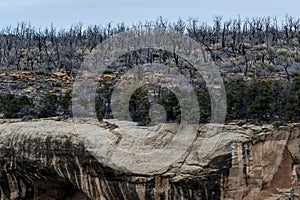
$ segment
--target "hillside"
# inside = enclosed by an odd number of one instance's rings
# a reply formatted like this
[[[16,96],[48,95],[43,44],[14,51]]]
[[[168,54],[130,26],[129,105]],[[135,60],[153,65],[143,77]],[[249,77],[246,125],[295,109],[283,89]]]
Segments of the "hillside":
[[[300,68],[300,20],[287,17],[285,22],[281,24],[274,18],[235,19],[223,22],[221,17],[216,17],[213,25],[210,26],[195,19],[186,22],[179,20],[174,23],[160,19],[150,26],[172,29],[189,36],[201,44],[216,64],[224,80],[227,94],[227,120],[241,119],[245,120],[264,121],[280,123],[298,121],[300,117],[300,108],[299,104],[300,88],[299,74]],[[150,24],[141,24],[131,27],[124,24],[102,26],[98,25],[88,27],[84,30],[81,24],[76,25],[67,30],[57,30],[53,26],[40,31],[26,23],[21,23],[16,26],[2,28],[0,32],[0,83],[1,95],[0,102],[1,114],[3,118],[20,118],[24,119],[41,118],[55,116],[71,117],[71,88],[82,63],[91,52],[103,41],[120,33],[132,28],[141,28]],[[131,52],[120,57],[116,62],[111,65],[103,76],[99,77],[99,88],[97,98],[97,111],[99,119],[111,117],[109,96],[113,87],[128,70],[139,64],[152,63],[160,63],[179,70],[189,78],[200,101],[201,121],[206,123],[210,118],[210,101],[205,84],[197,71],[184,60],[171,52],[166,52],[153,49],[149,51]],[[148,124],[147,115],[149,108],[149,103],[156,101],[162,103],[165,108],[169,106],[168,121],[176,121],[180,115],[176,109],[178,103],[174,100],[174,96],[164,89],[153,91],[151,84],[136,92],[131,105],[142,104],[133,110],[136,120],[144,124]],[[144,89],[160,94],[160,98],[152,98]],[[168,98],[173,104],[165,103]]]

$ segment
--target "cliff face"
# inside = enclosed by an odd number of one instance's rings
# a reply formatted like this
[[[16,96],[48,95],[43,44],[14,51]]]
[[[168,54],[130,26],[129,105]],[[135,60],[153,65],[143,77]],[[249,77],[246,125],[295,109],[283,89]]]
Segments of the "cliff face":
[[[209,127],[205,125],[200,127],[196,138],[185,156],[160,173],[136,174],[116,169],[98,161],[87,149],[81,137],[76,134],[79,127],[83,131],[85,126],[77,127],[71,122],[44,120],[46,121],[5,123],[0,124],[0,194],[1,200],[12,199],[75,199],[116,200],[123,199],[134,200],[139,199],[143,200],[183,199],[294,199],[300,198],[299,180],[300,172],[300,124],[288,124],[287,126],[275,127],[271,125],[260,126],[248,125],[239,126],[234,124],[224,126],[219,134],[208,136],[204,134]],[[108,133],[114,133],[108,129],[101,128],[104,138]]]

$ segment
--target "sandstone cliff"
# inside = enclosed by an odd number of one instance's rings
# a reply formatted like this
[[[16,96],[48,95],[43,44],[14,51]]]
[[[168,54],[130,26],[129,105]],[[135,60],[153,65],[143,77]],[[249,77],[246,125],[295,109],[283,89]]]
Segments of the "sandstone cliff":
[[[298,179],[300,175],[300,124],[289,124],[285,126],[275,127],[271,125],[258,126],[250,125],[239,126],[234,124],[223,126],[218,134],[212,135],[203,134],[211,127],[204,125],[199,127],[197,135],[187,153],[169,167],[163,171],[139,174],[121,170],[101,162],[88,151],[82,138],[77,133],[78,128],[90,132],[88,126],[80,125],[76,127],[71,121],[67,122],[48,120],[43,121],[21,122],[1,122],[0,127],[0,200],[15,199],[76,199],[115,200],[123,199],[132,200],[195,199],[245,199],[249,200],[256,199],[300,199],[300,183]],[[113,130],[98,127],[103,133],[103,142],[115,141],[115,145],[123,142]],[[166,137],[157,137],[152,143],[161,145]]]

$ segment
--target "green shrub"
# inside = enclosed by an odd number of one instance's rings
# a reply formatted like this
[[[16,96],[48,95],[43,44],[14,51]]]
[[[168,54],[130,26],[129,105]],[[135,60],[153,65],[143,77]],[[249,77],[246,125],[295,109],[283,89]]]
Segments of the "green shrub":
[[[57,115],[57,110],[59,106],[59,99],[56,94],[47,94],[43,100],[43,105],[40,109],[40,114],[39,112],[38,117],[44,118],[48,117],[52,117]]]
[[[60,105],[62,108],[63,112],[65,115],[70,114],[71,103],[73,102],[71,102],[72,98],[72,90],[67,90],[63,96],[61,97],[60,101]]]
[[[13,94],[4,94],[0,96],[0,109],[2,113],[3,113],[5,118],[14,118],[21,117],[24,115],[26,115],[26,113],[20,113],[21,109],[27,106],[28,107],[33,107],[33,105],[32,100],[31,100],[26,96],[16,96]]]
[[[35,71],[37,72],[34,72],[38,75],[45,75],[45,70],[46,69],[42,68]]]

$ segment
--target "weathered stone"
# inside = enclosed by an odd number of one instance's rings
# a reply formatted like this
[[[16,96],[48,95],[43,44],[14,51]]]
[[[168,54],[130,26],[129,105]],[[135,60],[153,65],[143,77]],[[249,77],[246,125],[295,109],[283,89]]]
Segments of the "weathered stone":
[[[24,122],[6,120],[0,123],[0,200],[15,199],[78,199],[113,200],[126,199],[131,200],[196,199],[298,199],[300,184],[300,161],[299,124],[289,124],[285,126],[275,127],[267,125],[261,126],[245,125],[241,126],[232,124],[225,126],[204,125],[199,128],[197,135],[187,152],[179,156],[177,160],[167,168],[156,172],[134,173],[115,166],[109,166],[105,159],[96,159],[95,154],[89,149],[83,137],[77,133],[85,131],[89,140],[94,139],[98,144],[109,145],[116,147],[128,148],[134,144],[141,145],[130,149],[138,152],[152,148],[162,148],[171,141],[176,131],[176,126],[168,124],[162,132],[160,126],[136,129],[136,124],[114,121],[117,125],[111,128],[112,125],[82,124],[74,124],[69,121],[59,121],[51,120]],[[131,131],[132,136],[143,135],[143,137],[150,136],[145,145],[126,137],[122,131]],[[120,160],[127,157],[116,154]],[[108,156],[113,152],[113,147],[108,152]],[[102,135],[99,140],[98,132]]]

